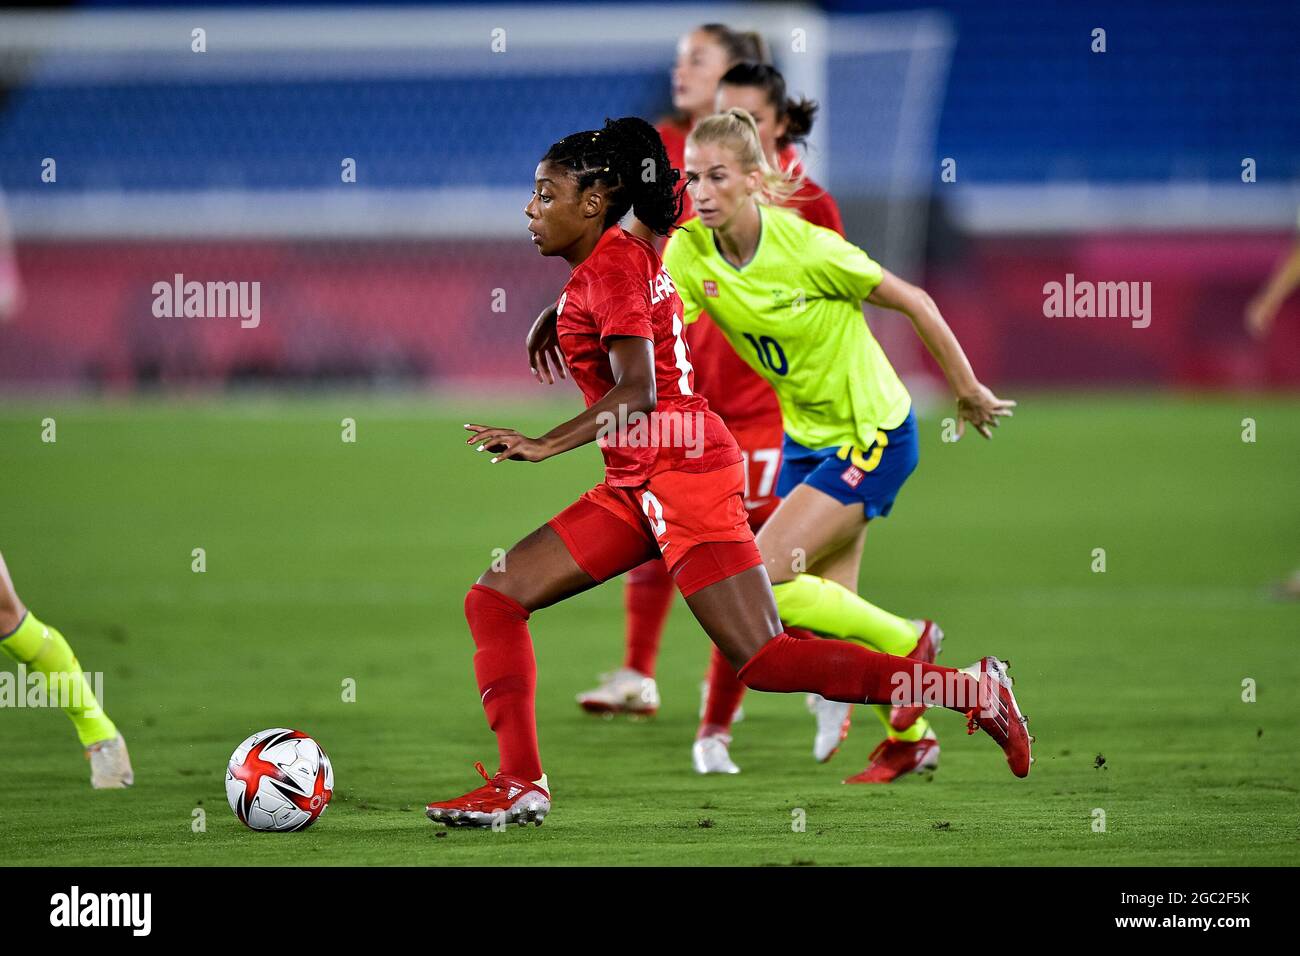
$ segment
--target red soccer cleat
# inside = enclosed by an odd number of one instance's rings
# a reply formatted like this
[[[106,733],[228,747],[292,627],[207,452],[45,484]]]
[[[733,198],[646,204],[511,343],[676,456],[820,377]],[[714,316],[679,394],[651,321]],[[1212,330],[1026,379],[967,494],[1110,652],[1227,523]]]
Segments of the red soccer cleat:
[[[964,671],[976,675],[979,683],[977,706],[966,712],[969,735],[981,729],[989,734],[1003,750],[1012,773],[1021,778],[1028,776],[1032,762],[1031,745],[1035,739],[1027,731],[1027,718],[1022,715],[1012,691],[1012,682],[1007,673],[1007,664],[990,655]]]
[[[944,634],[935,621],[925,620],[917,645],[906,657],[932,664],[940,652]],[[906,731],[920,718],[927,708],[919,705],[902,705],[892,707],[889,717],[889,726],[896,731]]]
[[[482,763],[476,762],[475,767],[485,780],[485,784],[456,799],[427,804],[426,815],[430,820],[451,826],[472,827],[498,827],[513,822],[521,826],[530,821],[539,827],[550,810],[550,798],[547,779],[545,775],[537,783],[501,773],[489,778]]]
[[[927,730],[925,737],[913,742],[886,737],[871,753],[867,767],[859,773],[844,780],[845,784],[858,784],[889,783],[909,773],[931,771],[937,769],[940,750],[938,742],[932,730]]]

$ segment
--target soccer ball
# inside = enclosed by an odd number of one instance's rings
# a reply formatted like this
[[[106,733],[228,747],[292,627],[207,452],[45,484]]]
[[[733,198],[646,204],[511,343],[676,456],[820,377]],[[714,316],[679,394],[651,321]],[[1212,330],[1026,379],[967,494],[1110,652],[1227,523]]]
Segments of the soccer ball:
[[[241,743],[230,758],[225,781],[228,801],[238,819],[253,830],[267,832],[285,832],[302,830],[312,825],[325,810],[331,797],[334,784],[332,765],[322,748],[308,735],[292,729],[274,728],[253,734]]]

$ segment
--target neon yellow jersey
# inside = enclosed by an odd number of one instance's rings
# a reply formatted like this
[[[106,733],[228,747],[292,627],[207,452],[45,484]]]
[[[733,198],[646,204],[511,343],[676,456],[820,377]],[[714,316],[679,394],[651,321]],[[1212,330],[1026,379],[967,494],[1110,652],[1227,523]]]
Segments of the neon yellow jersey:
[[[774,388],[780,404],[787,436],[812,449],[849,443],[866,450],[874,442],[877,429],[892,429],[903,423],[911,407],[910,396],[870,330],[862,312],[862,303],[883,279],[883,269],[863,251],[832,231],[809,223],[791,211],[760,205],[761,233],[753,258],[740,269],[725,261],[715,246],[713,232],[695,217],[674,232],[662,256],[684,306],[686,324],[696,321],[703,310],[714,320],[738,354]]]

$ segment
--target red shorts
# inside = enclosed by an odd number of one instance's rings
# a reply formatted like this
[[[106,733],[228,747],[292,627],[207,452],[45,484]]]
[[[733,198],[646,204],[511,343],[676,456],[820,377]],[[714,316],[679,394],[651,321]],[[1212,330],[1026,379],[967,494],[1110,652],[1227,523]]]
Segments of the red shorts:
[[[775,510],[781,499],[774,494],[782,462],[783,428],[780,420],[770,423],[762,423],[736,428],[728,425],[742,453],[745,472],[744,503],[751,529],[756,532]]]
[[[618,488],[602,482],[548,522],[561,538],[579,566],[596,581],[607,580],[661,555],[684,596],[762,563],[749,524],[743,498],[745,471],[740,462],[712,472],[700,473],[666,471],[653,476],[645,485]],[[698,547],[706,543],[720,546],[706,549]]]

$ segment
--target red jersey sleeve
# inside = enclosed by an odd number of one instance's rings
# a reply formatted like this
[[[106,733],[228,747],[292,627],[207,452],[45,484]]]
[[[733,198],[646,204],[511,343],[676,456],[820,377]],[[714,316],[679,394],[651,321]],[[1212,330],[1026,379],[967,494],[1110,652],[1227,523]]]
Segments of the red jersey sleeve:
[[[813,224],[833,230],[842,237],[845,235],[844,225],[836,202],[830,194],[823,191],[820,196],[810,202],[804,213],[807,220]]]
[[[833,230],[843,237],[844,228],[838,205],[830,194],[810,180],[807,179],[788,205],[807,221],[815,225]]]
[[[611,270],[592,276],[582,289],[580,306],[593,322],[602,348],[607,352],[609,337],[632,336],[654,340],[655,335],[652,317],[649,285],[638,280],[637,275],[629,270]]]

